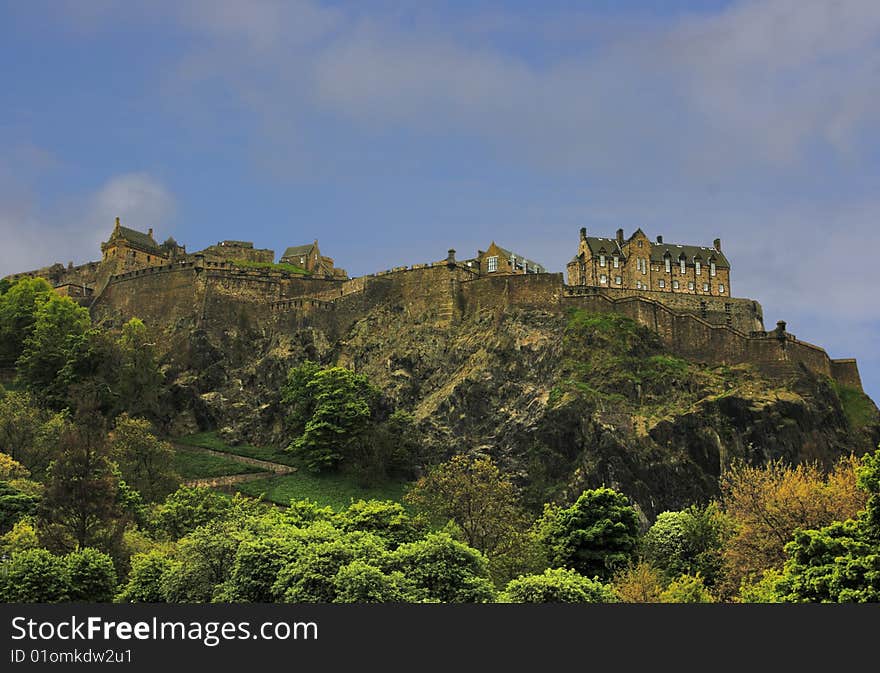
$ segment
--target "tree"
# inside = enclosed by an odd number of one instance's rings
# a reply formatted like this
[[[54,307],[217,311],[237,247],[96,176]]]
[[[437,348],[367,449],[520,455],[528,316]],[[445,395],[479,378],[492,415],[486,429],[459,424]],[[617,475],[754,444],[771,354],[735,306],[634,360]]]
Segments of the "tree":
[[[880,450],[864,457],[857,471],[857,486],[869,496],[865,507],[855,518],[834,522],[817,530],[798,530],[785,548],[788,558],[784,567],[784,574],[776,585],[776,592],[782,600],[788,602],[880,602]]]
[[[121,334],[117,342],[120,362],[118,383],[119,397],[122,408],[134,416],[156,417],[159,410],[159,395],[162,383],[162,378],[155,355],[155,346],[144,323],[136,318],[132,318],[123,326]]]
[[[790,467],[779,461],[760,467],[753,467],[741,464],[732,466],[722,477],[721,486],[723,506],[735,529],[724,550],[725,579],[723,593],[735,594],[743,582],[758,577],[767,569],[781,570],[787,558],[784,547],[797,529],[814,529],[851,518],[866,505],[867,493],[858,489],[856,472],[860,462],[855,457],[840,460],[827,475],[815,464],[806,464]]]
[[[411,584],[413,599],[418,602],[471,603],[491,602],[495,596],[495,590],[489,578],[489,568],[485,557],[478,551],[454,539],[446,533],[433,533],[420,540],[402,545],[390,554],[386,566],[387,570],[401,572]]]
[[[126,509],[128,493],[121,481],[117,466],[110,458],[103,429],[96,420],[91,427],[71,426],[62,433],[58,456],[49,467],[45,494],[39,511],[42,524],[41,534],[50,548],[61,550],[88,547],[110,550],[117,544],[130,517]]]
[[[711,504],[704,507],[693,506],[683,511],[661,513],[642,540],[642,550],[647,561],[665,572],[668,580],[684,574],[701,574],[707,586],[713,586],[721,569],[723,548],[730,524],[717,505]]]
[[[172,570],[173,566],[170,556],[166,551],[156,549],[148,552],[134,555],[131,560],[131,570],[129,574],[127,583],[117,598],[120,602],[133,603],[162,603],[166,602],[165,594],[163,588],[163,577]]]
[[[629,566],[615,574],[613,581],[613,588],[620,601],[626,603],[659,603],[661,595],[664,589],[664,572],[643,560]]]
[[[335,592],[334,603],[383,603],[406,602],[411,600],[408,590],[408,583],[402,573],[398,572],[386,573],[381,569],[362,560],[358,559],[340,568],[333,580]]]
[[[700,574],[694,575],[685,574],[672,581],[669,585],[660,595],[660,602],[665,603],[714,603],[715,599],[705,586]]]
[[[569,508],[548,508],[539,526],[542,538],[548,549],[552,565],[571,568],[588,577],[610,578],[615,570],[626,565],[634,556],[638,540],[639,524],[638,514],[625,496],[609,488],[584,491],[575,503]]]
[[[302,541],[293,537],[276,536],[243,541],[237,549],[230,575],[224,587],[222,599],[226,602],[239,602],[272,603],[276,597],[273,592],[273,586],[280,571],[296,560],[303,547]]]
[[[290,418],[291,426],[295,431],[302,427],[301,434],[290,443],[289,450],[302,458],[308,469],[315,472],[336,469],[345,458],[363,452],[362,445],[367,439],[372,424],[373,406],[378,398],[378,391],[371,385],[367,377],[341,367],[315,370],[312,363],[307,363],[304,370],[292,370],[283,398],[293,402]],[[304,417],[310,410],[311,414],[308,418]]]
[[[22,278],[8,287],[6,292],[0,294],[0,366],[7,367],[12,366],[21,355],[26,341],[33,328],[39,308],[54,295],[52,287],[47,281],[41,278]]]
[[[84,548],[70,553],[64,558],[66,566],[69,584],[69,599],[74,602],[111,602],[116,592],[117,576],[111,557],[93,548]]]
[[[69,584],[68,571],[64,559],[53,554],[46,549],[36,548],[15,552],[10,559],[0,565],[0,602],[11,603],[58,603],[69,599]]]
[[[396,547],[403,543],[415,541],[425,532],[425,524],[420,520],[412,517],[401,504],[393,501],[361,500],[353,503],[337,515],[336,522],[346,532],[357,531],[369,532],[379,536],[388,542],[390,547]]]
[[[232,511],[233,504],[227,497],[207,487],[188,487],[184,486],[168,496],[163,504],[157,509],[154,520],[154,527],[168,539],[175,540],[179,539],[203,525],[226,516]]]
[[[0,537],[0,557],[8,557],[19,551],[36,548],[39,547],[39,542],[33,519],[29,517],[18,520],[10,531]]]
[[[91,323],[88,311],[67,297],[54,295],[38,307],[32,330],[24,341],[23,351],[17,362],[19,376],[30,393],[50,406],[59,409],[67,406],[68,382],[60,373],[67,366],[73,355],[80,348],[79,343],[86,338]]]
[[[616,602],[616,597],[610,588],[598,581],[587,578],[572,570],[559,568],[545,570],[543,574],[522,576],[508,583],[503,594],[499,597],[498,602],[513,603],[605,603]]]
[[[149,502],[157,501],[165,497],[179,485],[181,479],[173,470],[174,448],[168,443],[158,439],[151,433],[151,425],[148,420],[132,418],[124,414],[117,419],[115,428],[110,437],[111,454],[118,463],[123,476],[128,484],[135,489]]]
[[[37,479],[43,476],[57,446],[61,431],[67,422],[62,414],[52,414],[38,407],[29,394],[20,392],[9,392],[0,399],[0,449],[25,466]]]

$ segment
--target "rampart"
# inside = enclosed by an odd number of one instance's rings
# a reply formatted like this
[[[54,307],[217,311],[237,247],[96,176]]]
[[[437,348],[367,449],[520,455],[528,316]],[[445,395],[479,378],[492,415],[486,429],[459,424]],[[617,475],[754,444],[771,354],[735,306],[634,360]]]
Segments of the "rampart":
[[[454,261],[395,268],[350,280],[312,278],[287,272],[240,268],[232,264],[202,260],[179,262],[113,276],[91,306],[94,314],[122,321],[133,316],[161,325],[184,322],[218,330],[245,323],[283,332],[310,326],[323,330],[331,340],[342,338],[353,325],[379,306],[402,312],[415,321],[432,321],[443,326],[480,315],[501,313],[514,309],[535,309],[564,313],[569,307],[624,315],[655,331],[671,351],[690,360],[714,364],[751,363],[772,376],[791,373],[801,366],[830,377],[843,384],[862,388],[855,359],[832,360],[823,349],[795,338],[781,323],[771,332],[763,331],[760,305],[752,300],[715,298],[713,303],[696,297],[681,299],[667,294],[564,286],[562,274],[540,274],[481,276],[473,269]]]

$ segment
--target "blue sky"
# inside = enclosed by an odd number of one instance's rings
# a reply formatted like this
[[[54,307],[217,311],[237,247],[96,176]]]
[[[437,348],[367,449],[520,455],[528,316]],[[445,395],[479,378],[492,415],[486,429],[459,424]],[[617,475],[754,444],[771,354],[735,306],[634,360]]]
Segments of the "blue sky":
[[[733,293],[762,301],[768,326],[783,318],[798,337],[825,347],[833,357],[856,356],[869,394],[880,399],[880,302],[877,298],[880,240],[880,4],[873,0],[502,2],[333,2],[35,0],[0,4],[0,275],[51,263],[94,259],[117,214],[135,229],[153,227],[162,240],[170,234],[193,250],[230,237],[277,250],[318,237],[323,250],[354,275],[443,257],[450,246],[467,256],[494,240],[560,272],[573,253],[581,225],[599,235],[642,227],[651,237],[708,245],[719,236],[733,264]]]

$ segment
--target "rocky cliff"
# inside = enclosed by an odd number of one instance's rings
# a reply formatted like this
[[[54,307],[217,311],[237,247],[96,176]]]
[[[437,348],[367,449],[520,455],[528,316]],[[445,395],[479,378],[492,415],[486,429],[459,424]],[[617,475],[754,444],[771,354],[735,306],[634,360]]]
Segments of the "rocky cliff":
[[[880,440],[880,412],[860,391],[844,390],[829,378],[795,367],[788,376],[769,379],[748,365],[713,366],[687,361],[666,352],[657,334],[616,314],[512,309],[474,315],[452,324],[412,315],[391,303],[372,308],[338,339],[314,327],[283,330],[254,329],[243,323],[207,331],[179,322],[165,330],[166,426],[172,434],[217,427],[228,439],[285,445],[280,389],[290,367],[307,360],[348,366],[366,374],[385,393],[387,405],[411,411],[417,421],[425,462],[460,452],[489,453],[522,484],[534,506],[548,499],[569,500],[586,487],[608,484],[633,497],[648,517],[717,495],[719,474],[736,458],[756,463],[778,458],[790,461],[816,460],[828,464],[844,453],[870,451]]]

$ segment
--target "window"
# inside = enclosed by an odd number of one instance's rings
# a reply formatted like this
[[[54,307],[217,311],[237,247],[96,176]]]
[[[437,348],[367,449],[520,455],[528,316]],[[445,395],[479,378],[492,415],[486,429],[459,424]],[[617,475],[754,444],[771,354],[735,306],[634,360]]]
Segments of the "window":
[[[600,267],[605,267],[606,265],[606,257],[604,254],[600,254],[599,259],[599,263]]]
[[[688,290],[693,291],[695,288],[695,284],[693,281],[689,281],[688,284]]]
[[[665,281],[664,279],[660,279],[659,282],[659,287],[662,289],[666,288],[665,287]]]
[[[677,280],[673,280],[672,285],[673,289],[679,289],[680,287],[679,281]]]
[[[719,294],[724,294],[725,290],[725,288],[723,284],[719,284],[718,289]]]
[[[613,267],[615,268],[619,268],[620,262],[618,255],[614,255],[613,258]]]
[[[686,273],[686,262],[684,258],[683,258],[681,259],[680,260],[680,274],[683,275]]]
[[[671,273],[671,258],[667,256],[665,259],[665,269],[666,273]]]
[[[710,288],[709,283],[704,283],[703,286],[703,291],[705,292],[709,292],[710,290]]]
[[[701,275],[701,262],[697,260],[695,260],[695,271],[696,275]]]
[[[615,277],[615,284],[618,285],[622,285],[622,277],[618,275],[618,276]]]
[[[493,272],[497,271],[498,260],[498,256],[493,256],[488,258],[488,272]]]
[[[643,274],[647,274],[647,260],[643,258],[641,259],[642,267],[642,272]]]
[[[640,280],[636,282],[636,288],[638,289],[642,289],[642,284]]]
[[[715,275],[716,277],[716,264],[714,261],[710,261],[710,276],[714,277]]]
[[[642,248],[643,246],[643,241],[641,240],[639,240],[637,244],[639,248]]]
[[[607,284],[607,276],[604,274],[603,273],[600,277],[600,283],[603,284]]]
[[[303,265],[305,264],[305,260],[304,256],[301,256],[300,259],[300,264]]]

